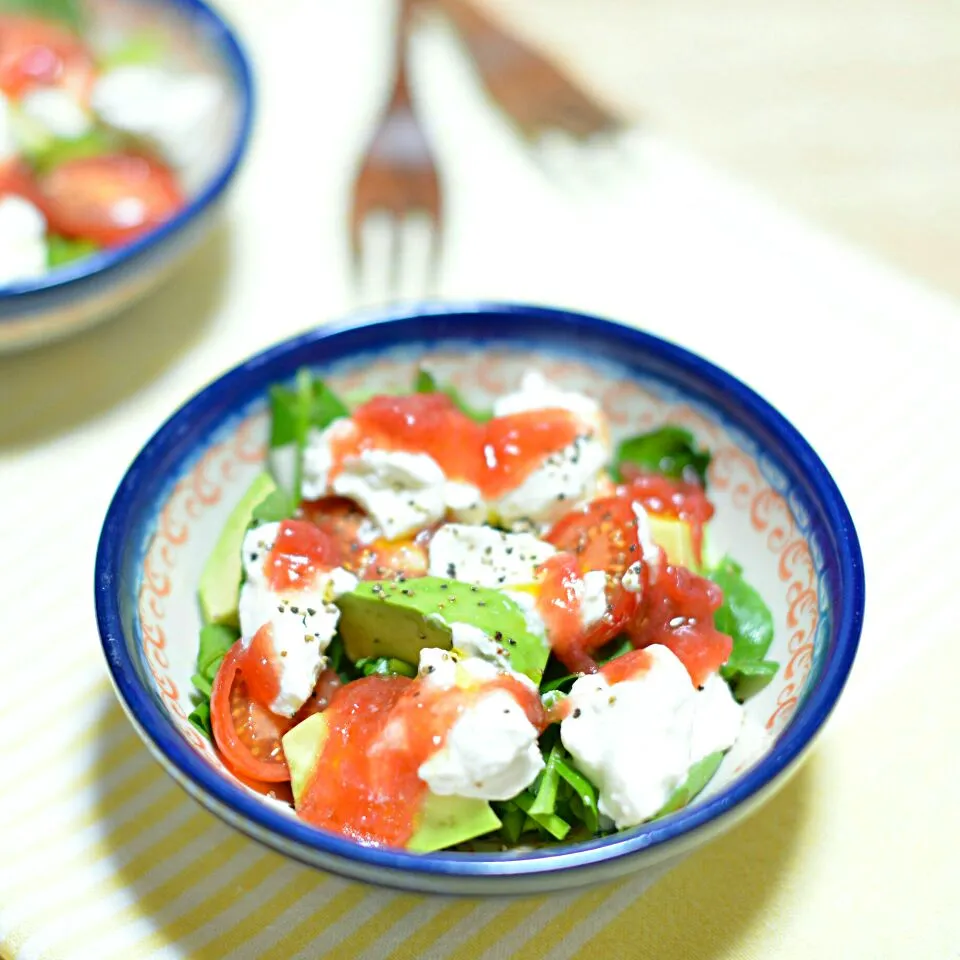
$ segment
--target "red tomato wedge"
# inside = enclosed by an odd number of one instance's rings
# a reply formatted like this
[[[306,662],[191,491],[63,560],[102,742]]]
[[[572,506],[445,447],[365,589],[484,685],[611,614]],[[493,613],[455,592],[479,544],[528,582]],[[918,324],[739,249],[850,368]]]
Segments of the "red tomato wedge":
[[[82,103],[87,103],[95,75],[95,65],[91,55],[78,36],[61,26],[48,20],[28,16],[0,15],[0,91],[12,97],[19,97],[35,86],[58,86],[67,89]]]
[[[665,645],[682,661],[695,685],[701,686],[705,680],[729,659],[733,645],[732,638],[716,630],[713,617],[723,600],[721,587],[683,567],[668,566],[660,570],[656,579],[645,592],[640,612],[629,625],[628,632],[632,643],[639,649],[657,643]]]
[[[555,610],[569,606],[570,578],[591,571],[604,571],[607,575],[607,609],[602,618],[586,632],[572,618],[565,616],[562,626],[556,614],[559,642],[550,634],[555,654],[570,671],[595,672],[596,664],[590,655],[623,631],[638,609],[640,596],[623,589],[621,578],[626,569],[640,558],[635,519],[629,500],[613,497],[598,500],[572,512],[558,522],[544,538],[573,559],[573,564],[565,563],[563,572],[552,572],[548,564],[547,574],[541,586],[541,609]]]
[[[15,158],[0,163],[0,198],[9,195],[19,196],[37,205],[38,201],[38,186],[29,168],[21,161]]]
[[[332,570],[340,563],[342,549],[333,536],[317,526],[305,520],[291,519],[282,522],[278,530],[275,543],[264,561],[264,572],[272,591],[281,592],[302,590],[312,584],[319,572]]]
[[[53,231],[72,237],[88,239],[105,246],[116,246],[130,241],[167,221],[183,207],[185,198],[173,172],[159,161],[132,152],[74,159],[60,164],[39,180],[38,202]]]
[[[239,670],[239,662],[243,656],[242,643],[238,640],[226,655],[216,675],[211,695],[211,724],[215,741],[226,764],[240,775],[263,782],[282,782],[291,779],[282,749],[281,738],[290,728],[292,721],[272,713],[250,697],[243,677]]]
[[[348,499],[332,497],[301,503],[303,516],[330,536],[339,545],[340,565],[362,580],[383,580],[392,579],[401,574],[407,577],[425,576],[428,568],[428,546],[430,531],[425,531],[412,538],[390,541],[380,538],[366,544],[360,542],[360,528],[368,518],[358,506]]]
[[[273,632],[271,623],[266,623],[259,629],[246,649],[240,648],[237,658],[237,668],[240,672],[248,696],[258,704],[268,708],[274,703],[280,691],[278,672],[275,666],[276,654],[273,643]]]
[[[215,743],[228,767],[246,782],[252,780],[264,784],[282,783],[290,779],[289,770],[283,754],[281,737],[296,724],[327,707],[342,682],[333,670],[323,670],[310,698],[292,719],[274,714],[253,697],[245,675],[264,650],[253,643],[246,652],[239,639],[226,654],[214,680],[210,703],[211,722]]]

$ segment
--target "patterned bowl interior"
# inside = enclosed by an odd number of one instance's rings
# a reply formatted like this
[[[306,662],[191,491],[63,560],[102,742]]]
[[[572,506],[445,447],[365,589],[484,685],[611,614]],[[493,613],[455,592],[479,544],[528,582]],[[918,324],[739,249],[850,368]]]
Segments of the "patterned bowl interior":
[[[831,600],[821,555],[799,496],[751,437],[662,381],[642,377],[605,361],[591,362],[517,347],[446,348],[419,352],[406,349],[379,355],[377,359],[339,363],[319,370],[338,391],[408,392],[418,363],[425,362],[441,382],[454,383],[470,400],[483,404],[516,386],[524,369],[537,368],[552,381],[598,398],[609,417],[615,436],[623,437],[669,423],[686,426],[713,454],[708,484],[717,511],[711,527],[711,554],[731,553],[772,610],[777,632],[770,656],[782,665],[772,684],[748,703],[748,725],[701,800],[713,794],[770,750],[792,717],[821,664],[830,633]],[[157,503],[154,523],[144,541],[135,620],[153,689],[181,735],[215,767],[229,777],[206,740],[187,723],[199,625],[196,590],[201,568],[230,510],[263,464],[269,418],[261,395],[220,428],[192,461],[185,465]]]

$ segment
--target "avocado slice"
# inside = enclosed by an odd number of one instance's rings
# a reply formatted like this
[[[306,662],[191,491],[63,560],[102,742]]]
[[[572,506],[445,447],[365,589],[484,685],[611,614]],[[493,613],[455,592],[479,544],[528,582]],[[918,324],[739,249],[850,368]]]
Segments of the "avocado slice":
[[[527,676],[538,685],[550,652],[546,638],[531,632],[522,608],[512,599],[498,590],[474,586],[454,580],[428,576],[397,582],[364,581],[355,590],[336,599],[341,612],[339,629],[347,656],[355,662],[362,658],[392,657],[414,664],[418,663],[420,649],[434,647],[448,649],[452,647],[452,623],[468,624],[481,630],[502,646],[512,669]]]
[[[689,804],[707,785],[719,768],[725,755],[725,751],[717,751],[706,756],[692,766],[683,782],[679,784],[665,804],[654,817],[660,817],[677,811]]]
[[[205,624],[215,623],[238,626],[238,610],[242,573],[241,550],[244,536],[251,522],[254,508],[278,488],[269,473],[261,473],[255,479],[229,516],[217,542],[207,560],[201,575],[199,585],[199,600]]]
[[[471,798],[437,795],[428,791],[416,819],[415,830],[406,848],[414,852],[426,853],[451,847],[499,829],[501,822],[487,801]],[[315,770],[323,749],[329,730],[324,713],[311,715],[283,736],[283,749],[291,775],[291,785],[296,805]]]
[[[683,566],[694,572],[698,571],[702,565],[696,559],[690,526],[687,522],[676,518],[655,515],[651,513],[649,517],[651,535],[655,543],[665,551],[669,564]]]

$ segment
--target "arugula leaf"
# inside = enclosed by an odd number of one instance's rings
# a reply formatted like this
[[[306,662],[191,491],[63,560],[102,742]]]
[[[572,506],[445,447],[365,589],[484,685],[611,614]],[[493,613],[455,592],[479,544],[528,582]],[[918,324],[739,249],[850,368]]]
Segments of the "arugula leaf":
[[[49,234],[47,238],[47,262],[48,268],[53,269],[84,258],[100,250],[100,246],[92,241],[81,239],[70,239],[57,234]]]
[[[559,673],[561,667],[560,662],[551,656],[544,674],[544,679],[541,683],[540,688],[541,694],[554,693],[566,694],[571,686],[582,674]],[[606,645],[597,652],[596,661],[599,665],[603,665],[619,656],[632,651],[634,647],[626,637],[615,639]]]
[[[417,669],[411,664],[400,659],[385,657],[369,657],[358,659],[355,663],[355,667],[365,676],[379,675],[386,676],[398,675],[413,678],[417,676]]]
[[[201,628],[199,638],[199,647],[196,665],[196,672],[191,679],[196,691],[194,695],[195,708],[187,718],[203,735],[212,738],[209,716],[209,708],[212,685],[224,657],[240,635],[235,628],[219,624],[208,624]]]
[[[307,435],[311,428],[322,429],[340,417],[349,415],[348,409],[336,394],[319,378],[314,378],[308,369],[302,368],[296,372],[294,388],[275,385],[270,388],[271,423],[270,448],[276,448],[295,443],[298,453],[294,470],[293,488],[290,492],[295,503],[299,503],[302,478],[302,451],[306,443]]]
[[[494,810],[501,822],[500,834],[507,843],[512,845],[517,844],[527,821],[527,814],[511,800],[493,804]]]
[[[560,779],[557,767],[559,756],[559,748],[555,745],[548,755],[545,767],[530,789],[535,789],[535,797],[527,812],[530,817],[535,819],[539,816],[548,816],[554,814],[557,803],[557,795]]]
[[[93,128],[79,137],[72,139],[59,138],[45,139],[27,151],[28,160],[38,173],[45,174],[64,163],[74,160],[100,156],[115,152],[122,146],[122,139],[100,128]]]
[[[213,739],[212,729],[210,719],[210,708],[209,699],[201,701],[188,716],[188,721],[203,735],[209,740]]]
[[[779,663],[774,661],[762,660],[740,662],[732,659],[720,669],[721,676],[728,682],[734,697],[738,702],[742,703],[758,693],[768,685],[775,676],[779,669]]]
[[[535,814],[530,812],[535,800],[527,791],[512,799],[514,803],[532,820],[552,837],[559,840],[564,839],[571,829],[571,825],[555,814]]]
[[[82,4],[77,0],[2,0],[0,6],[4,13],[22,13],[42,18],[59,20],[71,27],[75,31],[79,32],[83,25],[83,17]]]
[[[735,697],[742,702],[762,690],[776,674],[779,664],[764,659],[773,641],[774,627],[772,614],[760,595],[743,577],[742,567],[726,555],[715,568],[708,572],[707,576],[723,590],[723,603],[714,615],[715,627],[733,638],[733,648],[730,659],[721,669],[721,674],[730,686]]]
[[[234,628],[220,624],[208,624],[201,628],[199,638],[199,648],[197,660],[197,672],[212,682],[223,658],[239,637],[239,632]]]
[[[415,392],[420,393],[445,393],[459,409],[471,419],[477,422],[483,423],[492,419],[492,412],[474,407],[465,401],[456,388],[452,386],[440,387],[432,373],[419,367],[415,381]]]
[[[620,443],[613,459],[612,470],[616,479],[623,480],[622,465],[626,463],[638,466],[646,470],[665,475],[673,479],[694,480],[706,487],[706,474],[711,458],[710,452],[705,449],[698,450],[693,435],[687,430],[674,426],[666,426],[657,430],[629,438]]]
[[[279,522],[291,518],[296,510],[290,495],[286,491],[278,489],[272,492],[254,508],[251,514],[253,521],[262,523]]]
[[[573,767],[568,761],[569,756],[565,751],[556,759],[556,769],[558,774],[572,789],[579,804],[579,810],[575,811],[590,833],[595,834],[599,829],[599,816],[597,790],[590,780]]]
[[[337,418],[349,415],[349,411],[341,399],[319,378],[315,378],[305,367],[297,371],[294,389],[278,385],[272,386],[269,391],[272,419],[271,425],[270,446],[275,447],[294,442],[302,443],[309,428],[323,429]]]
[[[744,661],[760,660],[766,655],[773,640],[774,626],[772,614],[757,591],[744,579],[742,567],[727,555],[707,576],[723,590],[723,603],[714,616],[716,629],[733,637],[734,647],[731,660]]]
[[[725,755],[723,751],[718,751],[707,756],[692,766],[688,772],[686,779],[678,786],[662,808],[657,812],[656,817],[660,817],[676,811],[687,805],[701,792],[716,773]]]
[[[541,684],[540,690],[542,695],[549,693],[556,693],[565,694],[569,692],[569,687],[579,678],[580,674],[566,674]]]

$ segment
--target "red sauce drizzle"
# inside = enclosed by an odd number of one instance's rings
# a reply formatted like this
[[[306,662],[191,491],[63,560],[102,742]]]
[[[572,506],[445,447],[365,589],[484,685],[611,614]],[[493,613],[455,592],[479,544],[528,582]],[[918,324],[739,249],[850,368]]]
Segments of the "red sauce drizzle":
[[[653,659],[647,651],[642,649],[637,649],[615,658],[604,665],[600,670],[610,685],[633,678],[640,674],[647,672],[653,664]]]
[[[723,602],[721,587],[683,567],[668,566],[661,569],[644,596],[641,611],[631,624],[628,631],[633,645],[640,648],[656,643],[665,645],[684,663],[694,684],[699,686],[730,657],[733,645],[732,638],[716,630],[713,615]]]
[[[624,463],[621,469],[628,483],[619,490],[641,504],[649,513],[677,518],[690,525],[693,550],[698,563],[702,562],[703,525],[714,515],[714,507],[707,497],[703,488],[697,484],[681,480],[675,480],[656,474],[650,474]]]
[[[481,425],[469,418],[444,394],[415,394],[407,396],[379,396],[358,407],[353,414],[350,427],[345,427],[333,442],[334,473],[346,458],[368,449],[378,449],[427,454],[436,461],[448,478],[467,482],[477,486],[486,497],[497,497],[516,487],[552,454],[558,452],[573,442],[582,428],[571,411],[556,409],[530,411],[497,418]]]
[[[318,572],[330,570],[339,564],[340,552],[334,538],[310,522],[301,520],[285,520],[280,525],[275,543],[264,561],[264,574],[271,589],[276,592],[297,591],[310,586]]]
[[[450,730],[465,708],[493,689],[504,689],[514,696],[538,731],[547,723],[537,692],[508,675],[470,689],[439,690],[423,681],[399,677],[367,677],[337,689],[325,714],[330,729],[315,771],[300,801],[299,813],[306,821],[373,846],[404,847],[416,830],[416,817],[427,789],[417,772],[422,763],[443,747]]]

